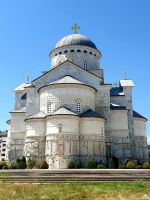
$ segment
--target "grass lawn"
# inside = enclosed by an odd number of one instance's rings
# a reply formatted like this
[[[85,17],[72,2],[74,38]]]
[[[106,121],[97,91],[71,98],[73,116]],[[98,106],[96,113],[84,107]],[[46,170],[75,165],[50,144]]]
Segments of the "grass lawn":
[[[136,181],[138,182],[130,183],[94,183],[88,184],[90,183],[84,184],[78,183],[56,184],[11,184],[1,183],[0,186],[0,200],[81,200],[85,199],[90,200],[141,200],[148,199],[150,200],[150,183],[145,183],[142,181]]]

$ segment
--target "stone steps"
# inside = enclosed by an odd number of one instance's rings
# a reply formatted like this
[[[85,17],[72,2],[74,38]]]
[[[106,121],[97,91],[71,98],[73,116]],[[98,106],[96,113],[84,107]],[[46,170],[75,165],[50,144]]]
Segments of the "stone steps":
[[[77,182],[126,182],[140,180],[146,181],[150,181],[150,170],[143,169],[137,170],[124,170],[118,169],[120,170],[100,169],[97,170],[93,169],[73,169],[71,170],[1,170],[0,173],[0,178],[1,182],[12,183],[56,183]]]

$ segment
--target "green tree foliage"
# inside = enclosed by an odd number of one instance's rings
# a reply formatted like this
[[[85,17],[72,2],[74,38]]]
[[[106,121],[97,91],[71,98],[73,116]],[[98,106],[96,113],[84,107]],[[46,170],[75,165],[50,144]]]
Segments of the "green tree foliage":
[[[75,167],[75,165],[73,161],[69,161],[67,164],[67,169],[74,169]]]
[[[143,169],[150,169],[150,165],[149,162],[144,162],[143,167]]]
[[[126,168],[129,169],[136,169],[136,165],[135,162],[130,160],[130,161],[127,162]]]
[[[16,168],[19,169],[25,169],[27,166],[25,157],[21,157],[23,158],[18,158],[16,161]]]
[[[86,168],[91,169],[96,169],[96,162],[93,160],[88,160],[86,164]]]

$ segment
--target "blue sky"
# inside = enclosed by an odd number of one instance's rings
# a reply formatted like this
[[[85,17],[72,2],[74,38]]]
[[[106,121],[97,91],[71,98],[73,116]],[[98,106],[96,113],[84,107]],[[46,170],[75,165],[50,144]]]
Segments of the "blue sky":
[[[53,48],[58,40],[64,36],[72,33],[70,28],[74,23],[78,23],[81,28],[79,32],[86,35],[92,39],[102,53],[101,66],[104,70],[105,78],[105,83],[113,83],[125,77],[123,72],[127,71],[127,78],[132,79],[136,85],[133,91],[133,95],[134,109],[145,116],[150,120],[149,98],[150,100],[150,85],[149,87],[150,74],[150,0],[144,0],[77,0],[72,1],[68,0],[61,1],[47,0],[8,0],[0,0],[0,69],[1,73],[0,82],[0,131],[7,128],[5,121],[10,118],[9,113],[13,108],[14,98],[13,89],[26,80],[26,75],[29,74],[31,80],[42,74],[41,71],[45,71],[50,69],[50,64],[49,53]],[[148,121],[147,131],[150,136],[150,124]]]

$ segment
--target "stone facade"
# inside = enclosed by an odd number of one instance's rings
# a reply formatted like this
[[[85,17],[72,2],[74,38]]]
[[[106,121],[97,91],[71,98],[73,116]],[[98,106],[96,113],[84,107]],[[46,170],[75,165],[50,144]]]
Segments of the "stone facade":
[[[86,37],[79,34],[72,34],[71,36],[67,36],[58,42],[55,48],[51,51],[50,56],[52,60],[52,69],[34,80],[30,83],[25,83],[19,86],[15,90],[15,104],[14,111],[11,112],[11,119],[8,124],[9,126],[7,148],[7,159],[12,161],[21,156],[32,157],[38,160],[47,160],[50,169],[59,169],[66,168],[68,161],[72,161],[81,160],[84,166],[87,160],[92,159],[96,161],[102,160],[107,163],[109,158],[115,156],[120,161],[132,158],[139,159],[143,161],[147,159],[146,122],[146,118],[137,113],[133,110],[132,97],[132,92],[133,82],[130,80],[121,80],[118,87],[112,87],[112,85],[104,83],[103,69],[100,68],[99,60],[101,57],[101,53],[92,41]]]

